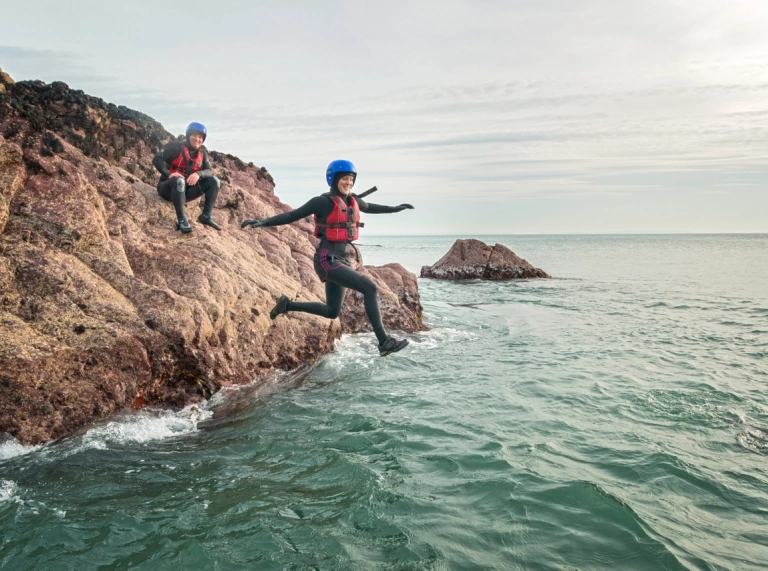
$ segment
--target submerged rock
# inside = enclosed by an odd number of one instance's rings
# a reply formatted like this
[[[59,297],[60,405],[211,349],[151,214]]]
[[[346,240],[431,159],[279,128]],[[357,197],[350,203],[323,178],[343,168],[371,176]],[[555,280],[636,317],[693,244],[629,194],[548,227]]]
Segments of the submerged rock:
[[[305,301],[324,301],[324,288],[313,270],[314,236],[308,219],[283,227],[243,231],[238,225],[244,218],[263,218],[291,209],[274,195],[274,182],[267,170],[222,153],[210,152],[214,173],[223,181],[213,216],[224,228],[223,232],[195,223],[202,199],[186,206],[195,231],[185,236],[176,231],[173,206],[158,197],[155,187],[158,176],[150,159],[165,142],[176,138],[149,116],[70,89],[65,83],[15,82],[0,71],[0,211],[0,430],[27,444],[56,439],[123,408],[150,405],[180,407],[209,396],[223,385],[248,382],[275,369],[293,369],[330,351],[342,332],[363,330],[368,323],[355,296],[349,296],[340,321],[295,312],[271,321],[268,313],[281,293]],[[387,328],[422,331],[421,310],[414,274],[386,267],[364,269],[378,285]]]
[[[475,279],[494,280],[501,280],[539,278],[548,278],[549,275],[519,257],[511,250],[505,246],[497,243],[492,247],[477,239],[459,239],[454,243],[449,251],[437,262],[431,266],[423,266],[420,274],[422,278],[429,278],[451,280]]]

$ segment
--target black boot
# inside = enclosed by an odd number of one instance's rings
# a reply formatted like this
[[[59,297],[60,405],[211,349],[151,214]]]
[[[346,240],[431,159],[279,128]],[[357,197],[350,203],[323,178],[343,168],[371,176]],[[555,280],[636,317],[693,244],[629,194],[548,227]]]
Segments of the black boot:
[[[270,319],[275,320],[278,315],[281,314],[287,313],[287,306],[290,300],[287,296],[281,295],[276,304],[270,312]]]
[[[380,356],[386,356],[392,353],[398,352],[409,344],[408,340],[404,339],[399,340],[389,335],[386,340],[379,345]]]
[[[177,230],[179,230],[183,233],[189,233],[193,231],[193,229],[189,223],[186,217],[183,217],[178,220],[177,225]]]
[[[215,229],[220,231],[222,229],[212,218],[211,214],[207,214],[204,212],[198,216],[197,220],[201,223],[209,226]]]

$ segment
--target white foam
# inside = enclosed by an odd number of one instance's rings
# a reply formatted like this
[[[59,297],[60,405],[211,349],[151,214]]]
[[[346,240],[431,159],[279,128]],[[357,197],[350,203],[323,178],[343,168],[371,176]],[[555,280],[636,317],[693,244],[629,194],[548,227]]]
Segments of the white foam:
[[[38,458],[44,460],[56,460],[89,449],[106,450],[111,445],[142,443],[166,439],[196,432],[199,423],[212,417],[213,413],[206,404],[190,405],[179,411],[173,411],[154,409],[144,409],[135,413],[123,414],[114,417],[108,422],[91,427],[82,436],[69,438],[60,445],[52,446],[41,445],[25,446],[13,438],[9,438],[0,444],[0,461],[31,453],[40,450]]]
[[[357,370],[370,370],[381,364],[378,359],[372,358],[378,356],[378,347],[375,336],[370,333],[362,333],[358,334],[345,334],[341,339],[336,341],[334,352],[323,357],[323,366],[341,370],[352,366]],[[392,332],[397,337],[406,337],[410,343],[403,353],[403,357],[425,351],[429,351],[442,346],[453,344],[465,344],[480,338],[476,333],[448,327],[437,327],[426,332],[422,332],[405,335],[399,332]]]
[[[482,336],[472,331],[458,329],[450,327],[433,327],[430,331],[418,334],[418,337],[423,340],[424,347],[428,349],[432,349],[438,346],[449,344],[462,344],[481,339]]]
[[[18,487],[16,483],[10,480],[0,480],[0,503],[2,503],[15,499],[15,497]]]
[[[13,438],[0,443],[0,461],[1,461],[30,453],[37,450],[42,447],[39,445],[33,445],[27,446],[23,445]]]
[[[347,334],[335,342],[334,351],[323,358],[323,362],[325,366],[329,366],[335,369],[341,369],[352,366],[360,370],[368,370],[374,366],[374,360],[371,358],[373,354],[378,354],[378,349],[375,343],[375,336],[369,333],[362,334]]]
[[[133,414],[118,417],[105,424],[96,426],[88,430],[82,438],[82,445],[80,449],[86,448],[105,449],[112,443],[117,444],[144,443],[196,432],[198,423],[213,416],[212,411],[204,410],[199,405],[190,405],[178,412],[173,411],[145,409]]]

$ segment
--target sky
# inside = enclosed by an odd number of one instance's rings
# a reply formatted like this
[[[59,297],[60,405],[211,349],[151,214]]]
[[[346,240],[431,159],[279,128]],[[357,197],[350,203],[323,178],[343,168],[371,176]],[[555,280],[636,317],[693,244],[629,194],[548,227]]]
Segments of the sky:
[[[16,80],[65,81],[70,87],[150,115],[175,134],[183,133],[189,121],[201,121],[209,130],[206,146],[269,169],[281,200],[296,207],[327,190],[324,173],[330,160],[350,159],[358,169],[357,190],[379,187],[369,201],[384,204],[412,203],[416,209],[390,216],[367,216],[366,230],[373,234],[486,234],[700,232],[768,232],[768,3],[764,0],[389,0],[385,2],[330,0],[148,2],[1,0],[0,67]]]

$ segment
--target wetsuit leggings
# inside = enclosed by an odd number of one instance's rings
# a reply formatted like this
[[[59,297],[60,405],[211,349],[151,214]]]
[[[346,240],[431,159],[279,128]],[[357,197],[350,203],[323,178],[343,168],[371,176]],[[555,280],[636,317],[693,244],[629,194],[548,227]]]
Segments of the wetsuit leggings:
[[[290,311],[299,311],[333,319],[339,315],[347,288],[360,292],[364,297],[364,305],[367,316],[373,328],[380,345],[388,338],[382,322],[377,297],[377,286],[369,279],[345,265],[340,265],[318,269],[318,274],[325,283],[326,293],[326,303],[312,302],[289,302],[286,309]]]
[[[185,203],[205,195],[205,200],[203,213],[210,216],[218,194],[220,183],[218,178],[214,177],[210,177],[200,178],[196,184],[192,186],[188,186],[183,177],[174,177],[158,183],[157,192],[164,199],[173,203],[178,220],[185,216]]]

